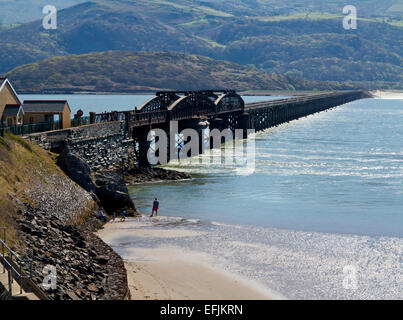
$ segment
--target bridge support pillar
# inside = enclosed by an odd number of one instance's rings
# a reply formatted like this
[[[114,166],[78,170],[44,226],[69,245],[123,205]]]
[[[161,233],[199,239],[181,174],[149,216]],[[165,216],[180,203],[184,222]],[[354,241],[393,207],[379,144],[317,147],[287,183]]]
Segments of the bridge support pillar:
[[[206,130],[209,126],[209,123],[210,122],[201,120],[197,123],[197,127],[196,130],[198,131],[199,139],[199,154],[203,154],[205,150],[206,140],[205,142],[206,137],[205,134]]]
[[[201,118],[197,118],[195,119],[191,119],[180,122],[179,130],[180,132],[185,129],[191,129],[196,130],[196,131],[198,135],[198,150],[199,154],[203,154],[205,150],[205,131],[209,126],[209,122],[205,119]],[[185,143],[189,143],[188,139]]]
[[[242,129],[243,131],[243,139],[246,139],[248,136],[248,129],[250,129],[250,114],[246,113],[242,113],[244,114],[239,115],[238,124],[239,129]]]
[[[143,168],[151,166],[148,160],[148,153],[151,143],[147,138],[148,132],[143,132],[137,136],[139,152],[139,160],[138,158],[139,167],[143,167]]]
[[[220,118],[215,118],[210,120],[209,127],[210,132],[215,129],[217,129],[221,132],[224,128],[224,120]],[[213,149],[214,147],[214,142],[212,137],[210,135],[209,140],[210,140],[209,145],[210,149]]]

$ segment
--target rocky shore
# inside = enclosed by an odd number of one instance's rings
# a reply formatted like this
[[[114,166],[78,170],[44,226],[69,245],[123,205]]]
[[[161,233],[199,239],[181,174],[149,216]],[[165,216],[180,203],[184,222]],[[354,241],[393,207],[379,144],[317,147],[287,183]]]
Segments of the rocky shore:
[[[123,172],[125,183],[131,185],[141,183],[149,182],[170,181],[190,179],[193,177],[188,174],[181,172],[159,168],[142,168],[134,167],[130,169]]]

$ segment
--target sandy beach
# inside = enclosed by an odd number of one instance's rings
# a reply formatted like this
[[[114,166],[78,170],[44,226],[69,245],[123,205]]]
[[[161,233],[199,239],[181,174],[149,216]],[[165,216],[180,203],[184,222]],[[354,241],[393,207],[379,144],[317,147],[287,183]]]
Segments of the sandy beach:
[[[372,93],[377,97],[375,98],[390,99],[403,99],[403,91],[395,90],[397,91],[386,91],[378,90],[376,91],[372,91]]]
[[[278,298],[275,294],[253,282],[239,276],[220,269],[211,264],[211,259],[208,255],[195,252],[189,252],[175,246],[161,246],[154,248],[138,248],[134,245],[123,254],[128,275],[129,288],[133,300],[172,300],[177,299],[202,300],[206,299],[217,300],[223,299],[246,300],[257,299],[262,300]],[[103,240],[116,248],[120,243],[130,241],[130,236],[147,237],[152,241],[152,237],[189,237],[199,235],[201,233],[188,230],[177,230],[170,228],[165,230],[149,228],[150,223],[144,228],[140,228],[146,224],[136,219],[130,219],[123,223],[119,222],[109,223],[97,233]]]

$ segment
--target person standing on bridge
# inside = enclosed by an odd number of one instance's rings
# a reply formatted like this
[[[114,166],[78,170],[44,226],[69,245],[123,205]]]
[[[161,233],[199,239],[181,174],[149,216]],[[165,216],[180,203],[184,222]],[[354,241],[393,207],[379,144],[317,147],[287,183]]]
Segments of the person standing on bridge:
[[[150,217],[153,217],[155,211],[156,215],[157,216],[158,216],[159,202],[157,198],[156,197],[153,203],[153,206],[152,213]]]

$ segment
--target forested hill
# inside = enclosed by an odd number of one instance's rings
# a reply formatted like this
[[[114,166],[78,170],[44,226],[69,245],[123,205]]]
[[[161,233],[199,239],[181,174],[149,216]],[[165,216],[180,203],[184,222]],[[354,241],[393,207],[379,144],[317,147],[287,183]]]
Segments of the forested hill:
[[[277,90],[346,89],[350,87],[326,83],[318,83],[289,77],[270,74],[251,68],[224,61],[218,61],[207,57],[166,52],[153,53],[141,52],[137,53],[125,51],[109,51],[87,54],[58,57],[18,67],[10,72],[8,76],[17,91],[23,93],[112,92],[143,92],[164,89],[196,90],[203,89],[234,89],[242,91],[247,90]]]

